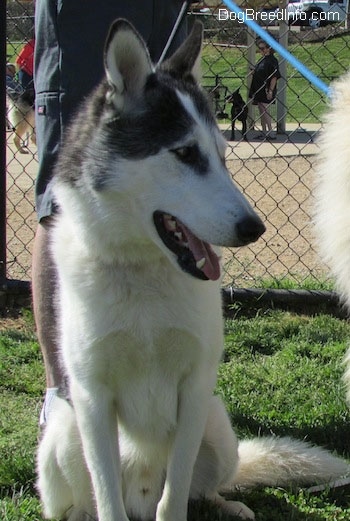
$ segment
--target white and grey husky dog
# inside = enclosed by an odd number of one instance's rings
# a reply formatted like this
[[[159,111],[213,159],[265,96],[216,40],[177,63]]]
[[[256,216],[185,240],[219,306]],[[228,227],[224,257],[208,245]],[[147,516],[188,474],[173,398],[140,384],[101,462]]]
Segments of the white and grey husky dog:
[[[321,151],[319,165],[316,171],[316,187],[315,191],[316,205],[315,223],[317,235],[317,243],[322,256],[330,268],[335,278],[337,288],[341,297],[350,311],[350,71],[332,85],[332,93],[331,106],[329,110],[320,142]],[[350,348],[345,359],[347,368],[344,377],[347,390],[347,399],[350,404]]]
[[[38,450],[38,485],[46,517],[74,520],[127,521],[129,516],[142,520],[186,521],[189,498],[209,498],[243,518],[254,519],[254,513],[242,503],[224,500],[219,493],[238,484],[244,485],[320,481],[339,476],[347,470],[346,463],[323,450],[289,439],[270,438],[238,443],[221,400],[212,396],[223,345],[223,330],[220,291],[220,253],[217,246],[242,246],[258,239],[266,227],[231,180],[225,164],[225,144],[197,80],[203,27],[196,24],[189,38],[168,62],[154,68],[143,40],[127,21],[117,20],[111,28],[105,47],[106,78],[82,109],[68,136],[57,167],[55,192],[60,211],[54,228],[52,249],[59,274],[62,360],[68,377],[71,403],[57,398]]]

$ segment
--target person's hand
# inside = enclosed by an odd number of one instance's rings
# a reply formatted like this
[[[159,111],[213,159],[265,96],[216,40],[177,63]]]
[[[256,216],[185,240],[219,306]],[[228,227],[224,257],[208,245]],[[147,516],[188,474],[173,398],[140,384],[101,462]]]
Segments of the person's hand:
[[[270,101],[271,101],[273,97],[273,92],[271,89],[267,90],[266,95],[266,96],[269,102]]]

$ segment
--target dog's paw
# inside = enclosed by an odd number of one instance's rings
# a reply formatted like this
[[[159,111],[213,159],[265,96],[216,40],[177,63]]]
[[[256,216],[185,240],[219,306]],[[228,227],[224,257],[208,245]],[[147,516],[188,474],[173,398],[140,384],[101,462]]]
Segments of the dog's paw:
[[[97,521],[97,517],[93,517],[89,514],[79,509],[72,507],[67,513],[66,521]]]
[[[225,505],[223,508],[227,513],[231,515],[235,515],[241,517],[242,519],[255,520],[255,513],[244,504],[240,502],[236,501],[225,501]]]
[[[178,504],[174,504],[170,505],[165,501],[161,500],[158,504],[156,515],[156,521],[187,521],[187,509],[182,507],[182,505]]]
[[[233,515],[241,517],[243,519],[254,520],[255,516],[254,512],[241,502],[235,501],[226,500],[225,498],[218,494],[216,494],[215,497],[210,498],[218,507],[226,513],[233,516]]]

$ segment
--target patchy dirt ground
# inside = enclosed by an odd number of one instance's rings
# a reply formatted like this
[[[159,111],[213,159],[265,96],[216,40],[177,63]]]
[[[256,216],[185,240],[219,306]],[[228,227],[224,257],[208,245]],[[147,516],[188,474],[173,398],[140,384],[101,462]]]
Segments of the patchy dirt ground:
[[[259,279],[275,277],[280,278],[285,276],[300,282],[309,277],[323,278],[328,271],[315,254],[310,218],[312,203],[313,169],[314,155],[297,155],[281,156],[272,150],[266,157],[250,159],[229,159],[227,164],[236,183],[242,188],[249,199],[256,207],[267,226],[267,232],[258,242],[247,248],[224,251],[225,271],[224,283],[237,285],[242,287],[259,286]],[[35,149],[30,148],[27,155],[15,154],[9,135],[7,186],[8,193],[7,210],[8,277],[23,280],[29,280],[32,246],[36,221],[33,207],[34,195],[34,183],[37,166]]]
[[[230,161],[228,165],[235,181],[240,185],[249,199],[254,204],[265,222],[267,230],[263,237],[256,243],[249,247],[225,253],[227,276],[225,280],[236,283],[239,279],[239,286],[255,285],[258,278],[287,277],[301,282],[306,278],[312,276],[318,279],[326,276],[327,270],[318,257],[315,248],[311,219],[312,209],[312,189],[314,181],[313,156],[291,156],[287,157],[275,157],[238,161]]]
[[[0,333],[2,333],[11,330],[20,331],[25,332],[32,331],[32,325],[29,325],[27,320],[20,314],[16,313],[11,310],[11,314],[7,315],[5,311],[3,314],[5,316],[0,316]]]

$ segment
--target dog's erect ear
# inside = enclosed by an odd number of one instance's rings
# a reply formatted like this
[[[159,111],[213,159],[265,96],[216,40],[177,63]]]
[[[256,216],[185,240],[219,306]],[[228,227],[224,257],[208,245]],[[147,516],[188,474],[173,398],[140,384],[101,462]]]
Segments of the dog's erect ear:
[[[201,22],[196,21],[193,26],[191,33],[174,54],[160,66],[161,68],[170,72],[177,76],[181,77],[188,73],[191,73],[197,81],[200,81],[200,57],[203,35],[203,26]]]
[[[233,93],[234,94],[239,94],[239,92],[240,88],[236,89]]]
[[[148,76],[153,70],[151,60],[146,46],[142,38],[134,28],[127,20],[119,19],[112,24],[106,41],[104,53],[104,62],[107,79],[112,89],[108,99],[113,102],[117,109],[121,111],[134,103],[141,97],[146,80]]]

